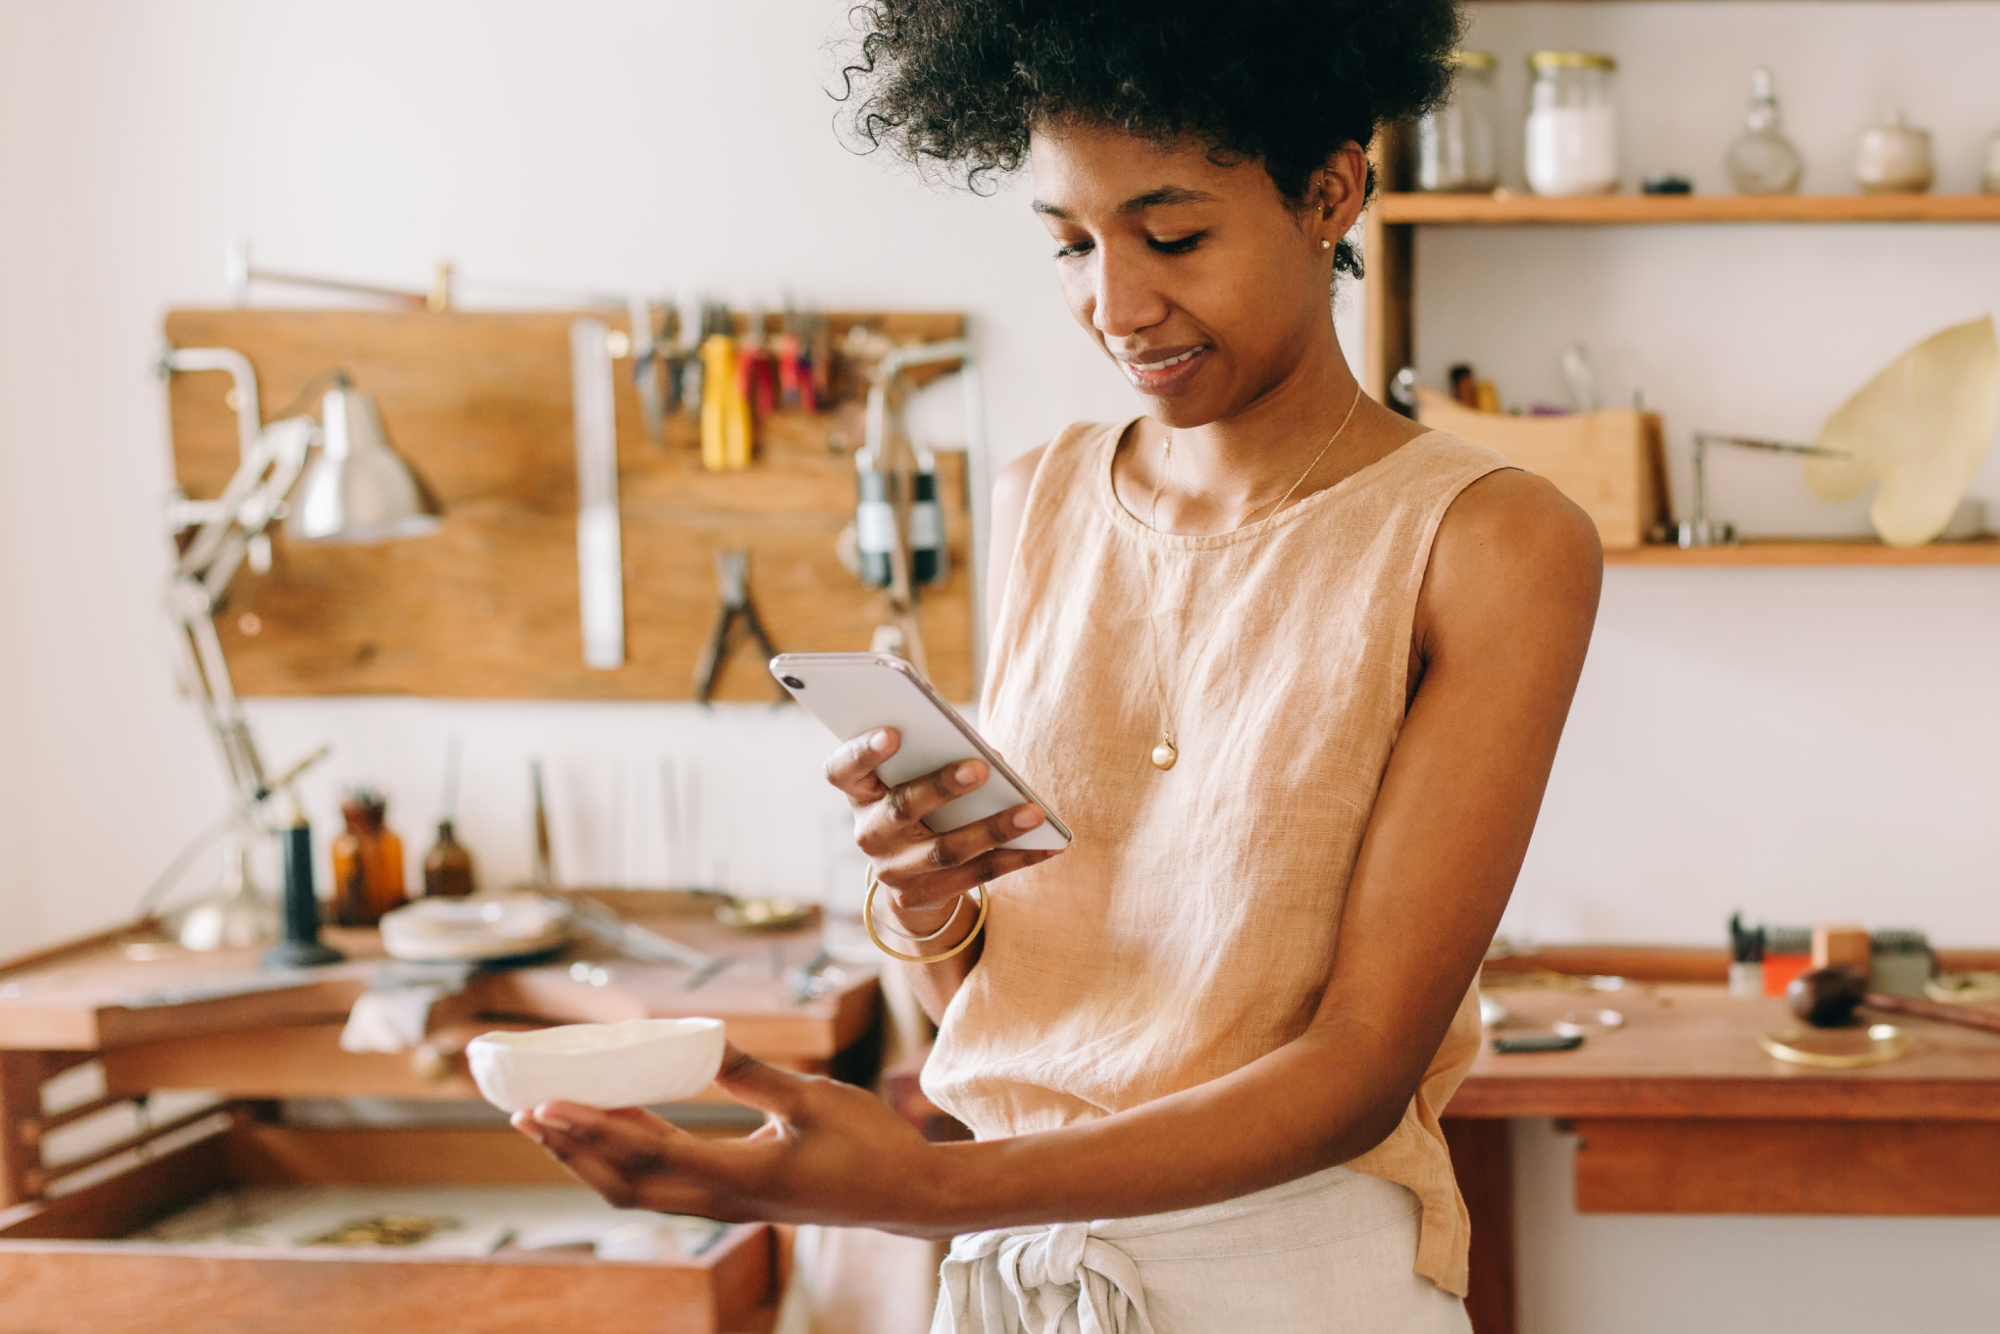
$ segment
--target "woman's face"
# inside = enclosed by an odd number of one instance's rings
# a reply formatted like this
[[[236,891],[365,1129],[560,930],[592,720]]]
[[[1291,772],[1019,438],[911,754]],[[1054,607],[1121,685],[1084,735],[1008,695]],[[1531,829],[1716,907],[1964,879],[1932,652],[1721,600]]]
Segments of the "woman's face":
[[[1329,188],[1300,211],[1290,207],[1260,162],[1218,166],[1200,146],[1165,150],[1121,130],[1088,128],[1038,131],[1030,143],[1035,207],[1056,244],[1055,265],[1069,308],[1147,402],[1148,412],[1169,427],[1186,429],[1237,415],[1285,380],[1324,333],[1330,345],[1329,293],[1333,255],[1320,241],[1338,241],[1360,206],[1347,178],[1365,170],[1358,148],[1337,158]]]

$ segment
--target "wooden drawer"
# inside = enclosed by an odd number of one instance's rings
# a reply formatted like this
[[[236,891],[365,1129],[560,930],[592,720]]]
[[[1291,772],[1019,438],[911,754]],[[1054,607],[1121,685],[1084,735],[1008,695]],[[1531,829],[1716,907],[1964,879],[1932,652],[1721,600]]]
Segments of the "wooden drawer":
[[[509,1251],[473,1258],[336,1247],[273,1248],[119,1240],[221,1188],[270,1185],[473,1186],[575,1185],[550,1158],[508,1129],[323,1130],[256,1124],[240,1118],[207,1136],[70,1194],[0,1211],[0,1334],[52,1334],[200,1330],[207,1334],[467,1334],[762,1334],[773,1323],[783,1268],[775,1229],[762,1224],[734,1226],[697,1258],[604,1262],[585,1252]]]

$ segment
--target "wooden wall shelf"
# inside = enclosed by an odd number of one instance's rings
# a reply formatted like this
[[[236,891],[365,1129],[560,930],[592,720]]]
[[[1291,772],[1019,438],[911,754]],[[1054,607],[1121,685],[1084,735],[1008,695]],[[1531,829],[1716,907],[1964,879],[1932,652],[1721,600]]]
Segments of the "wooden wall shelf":
[[[1710,223],[2000,223],[2000,195],[1900,195],[1770,196],[1621,194],[1568,198],[1548,198],[1502,191],[1493,194],[1387,193],[1374,204],[1383,223],[1393,225],[1642,225]]]
[[[1891,547],[1873,540],[1801,540],[1765,539],[1690,550],[1668,545],[1649,545],[1631,549],[1605,551],[1605,564],[1680,568],[1766,566],[2000,566],[2000,540],[1934,543],[1912,548]]]

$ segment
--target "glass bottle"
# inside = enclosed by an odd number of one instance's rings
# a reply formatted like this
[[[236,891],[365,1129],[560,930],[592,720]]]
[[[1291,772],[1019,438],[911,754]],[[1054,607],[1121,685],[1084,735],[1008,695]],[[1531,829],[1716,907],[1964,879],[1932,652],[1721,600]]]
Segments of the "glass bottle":
[[[439,821],[437,840],[425,858],[423,871],[426,897],[469,898],[475,891],[471,854],[455,838],[454,822],[449,819]]]
[[[1754,70],[1752,96],[1744,132],[1728,149],[1725,166],[1735,192],[1746,195],[1770,195],[1796,192],[1803,174],[1804,164],[1799,151],[1780,131],[1780,112],[1774,96],[1772,76],[1767,67]]]
[[[351,791],[341,807],[347,829],[332,842],[333,877],[331,916],[336,925],[348,927],[374,926],[384,914],[407,903],[403,849],[400,837],[384,826],[386,801],[380,794],[366,788]]]
[[[1452,53],[1455,76],[1449,102],[1420,118],[1417,127],[1417,189],[1424,191],[1451,192],[1489,192],[1498,185],[1496,142],[1496,59],[1488,52],[1463,50]]]
[[[1533,77],[1525,138],[1525,166],[1528,185],[1537,195],[1559,197],[1601,194],[1615,191],[1619,183],[1618,138],[1615,92],[1616,62],[1610,56],[1587,52],[1541,51],[1528,58]]]

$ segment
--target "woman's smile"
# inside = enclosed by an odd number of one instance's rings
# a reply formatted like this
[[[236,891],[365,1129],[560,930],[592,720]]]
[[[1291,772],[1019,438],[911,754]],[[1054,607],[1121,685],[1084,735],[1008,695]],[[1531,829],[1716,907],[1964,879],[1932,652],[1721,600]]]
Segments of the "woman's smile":
[[[1206,344],[1195,344],[1125,353],[1112,353],[1131,382],[1142,393],[1157,397],[1168,396],[1183,388],[1205,362],[1210,347]]]

